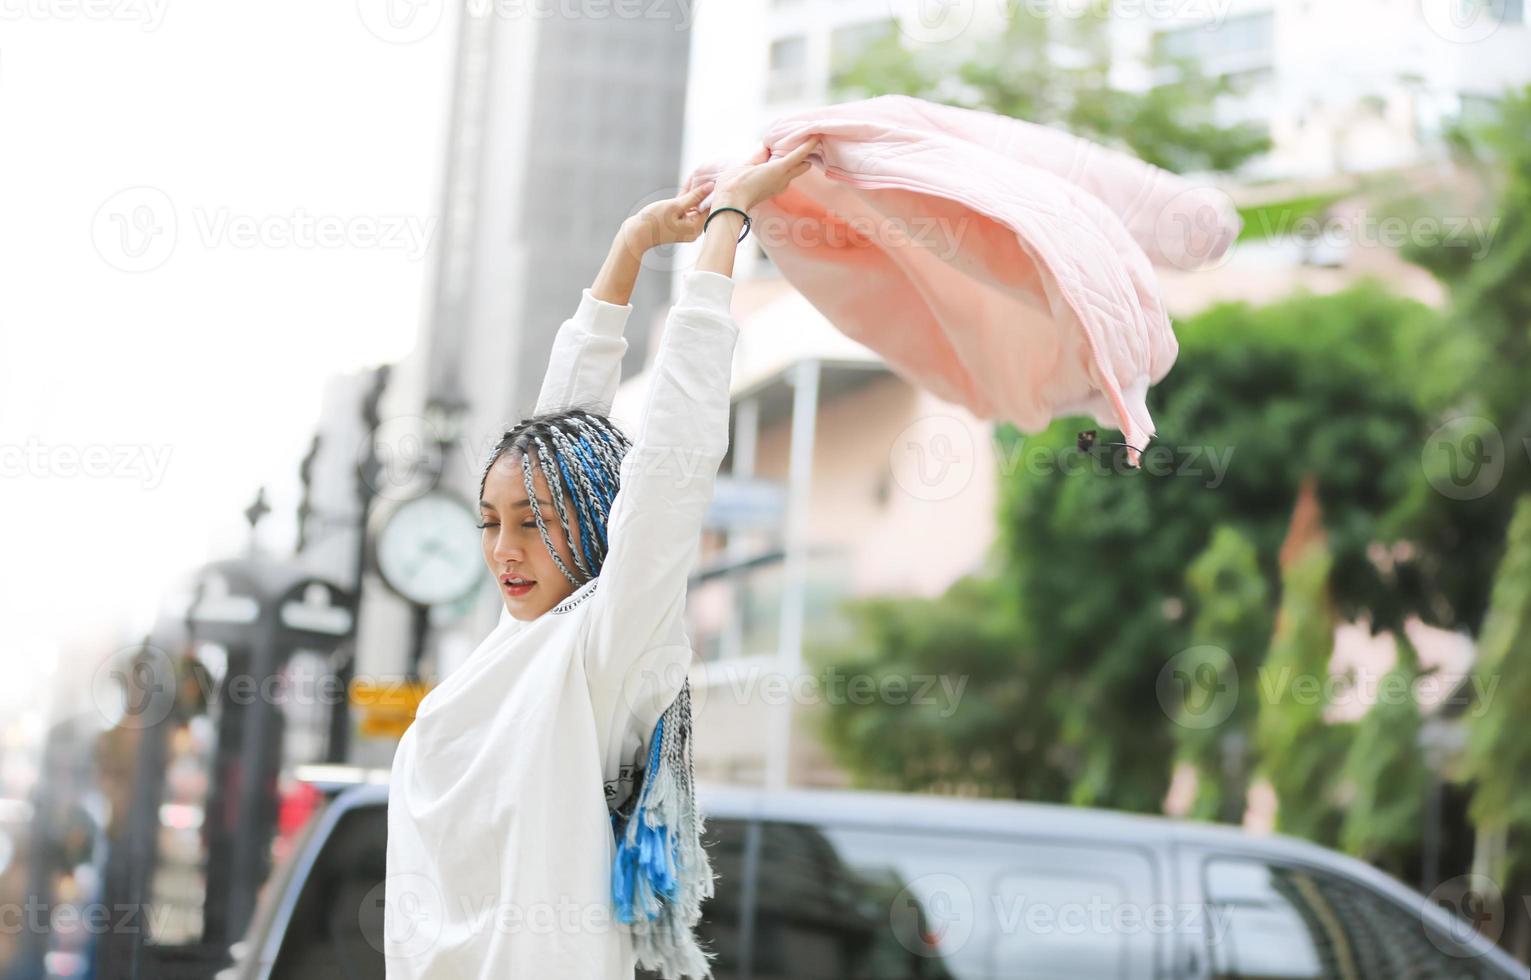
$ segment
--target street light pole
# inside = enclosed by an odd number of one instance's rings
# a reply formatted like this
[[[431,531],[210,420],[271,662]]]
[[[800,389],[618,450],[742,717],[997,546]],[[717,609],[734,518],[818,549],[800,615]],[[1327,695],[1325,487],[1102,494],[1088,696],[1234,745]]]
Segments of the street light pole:
[[[345,656],[336,671],[341,694],[331,710],[326,762],[344,764],[349,753],[351,721],[349,688],[354,677],[359,651],[359,634],[365,574],[369,559],[369,531],[371,510],[382,468],[377,452],[375,434],[380,423],[379,405],[391,375],[391,365],[383,364],[374,369],[372,385],[362,403],[361,416],[367,437],[364,441],[365,455],[357,464],[355,488],[359,510],[357,540],[353,567],[351,622],[347,633],[338,646]]]

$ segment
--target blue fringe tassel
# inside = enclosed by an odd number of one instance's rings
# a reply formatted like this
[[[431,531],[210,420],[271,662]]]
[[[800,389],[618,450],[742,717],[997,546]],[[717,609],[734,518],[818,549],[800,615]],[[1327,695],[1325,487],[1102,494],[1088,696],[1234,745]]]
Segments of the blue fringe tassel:
[[[685,688],[654,726],[647,762],[633,807],[624,824],[618,812],[611,815],[616,851],[612,867],[611,888],[615,919],[633,928],[634,951],[639,966],[679,980],[711,980],[709,961],[715,955],[699,945],[694,930],[701,913],[701,903],[714,893],[710,862],[700,840],[701,821],[692,792],[689,757],[690,723],[690,688]],[[674,729],[666,746],[667,725]]]
[[[676,892],[675,858],[669,827],[651,822],[652,813],[646,805],[653,780],[645,778],[637,805],[628,820],[636,821],[636,843],[629,843],[627,834],[618,833],[616,857],[613,864],[612,892],[618,920],[626,924],[657,919],[662,909],[660,898],[673,899]],[[661,716],[652,735],[646,774],[656,773],[659,763],[664,720]],[[614,831],[621,831],[616,825],[617,815],[613,814]]]

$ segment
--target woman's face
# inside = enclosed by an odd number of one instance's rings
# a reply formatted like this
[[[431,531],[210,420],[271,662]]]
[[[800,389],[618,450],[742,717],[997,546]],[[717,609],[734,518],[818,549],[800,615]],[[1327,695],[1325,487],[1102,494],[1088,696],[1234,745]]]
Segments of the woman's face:
[[[524,622],[536,619],[570,595],[575,587],[553,561],[546,548],[527,497],[520,454],[505,453],[495,462],[486,475],[480,509],[484,558],[511,616]],[[579,546],[579,529],[572,507],[567,507],[574,536],[572,543],[565,537],[542,470],[534,453],[532,459],[535,490],[550,540],[568,569],[576,570],[572,549]],[[506,577],[518,577],[532,581],[530,588],[510,588],[506,583]]]

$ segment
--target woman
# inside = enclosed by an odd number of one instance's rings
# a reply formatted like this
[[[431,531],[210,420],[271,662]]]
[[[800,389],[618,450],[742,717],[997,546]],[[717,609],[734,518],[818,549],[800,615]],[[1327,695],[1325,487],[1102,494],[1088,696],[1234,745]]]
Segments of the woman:
[[[770,161],[767,150],[682,196],[650,205],[624,223],[594,283],[558,333],[535,414],[504,434],[487,461],[480,492],[484,558],[505,602],[499,623],[463,664],[425,696],[395,755],[390,782],[384,948],[388,979],[632,978],[636,962],[675,978],[709,976],[708,958],[691,931],[712,885],[691,792],[689,692],[683,679],[692,654],[683,625],[686,584],[718,468],[728,447],[729,381],[738,327],[730,314],[733,260],[747,212],[805,172],[818,141]],[[704,242],[665,324],[637,434],[631,442],[607,419],[627,344],[622,335],[641,255],[647,248],[699,238]],[[705,214],[697,207],[709,190],[713,199]]]

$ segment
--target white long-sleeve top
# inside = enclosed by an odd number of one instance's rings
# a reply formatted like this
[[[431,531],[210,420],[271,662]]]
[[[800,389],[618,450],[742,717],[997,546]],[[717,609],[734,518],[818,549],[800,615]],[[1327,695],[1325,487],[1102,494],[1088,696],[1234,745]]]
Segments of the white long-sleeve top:
[[[632,792],[633,763],[643,758],[655,723],[681,687],[693,653],[683,622],[686,588],[719,465],[728,448],[729,384],[738,327],[731,314],[733,279],[719,273],[694,269],[683,274],[678,297],[667,318],[642,416],[623,464],[608,526],[608,552],[600,573],[542,616],[524,623],[503,612],[497,625],[463,663],[427,694],[399,744],[391,769],[385,895],[385,951],[387,980],[632,979],[636,967],[629,928],[614,919],[609,881],[616,848],[608,811]],[[622,335],[631,307],[598,301],[586,288],[576,311],[557,334],[536,412],[576,407],[609,414],[627,344]]]

